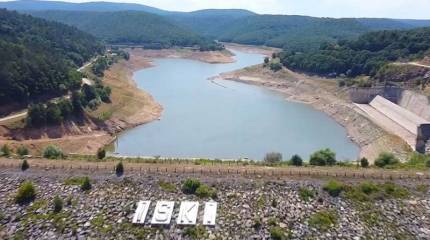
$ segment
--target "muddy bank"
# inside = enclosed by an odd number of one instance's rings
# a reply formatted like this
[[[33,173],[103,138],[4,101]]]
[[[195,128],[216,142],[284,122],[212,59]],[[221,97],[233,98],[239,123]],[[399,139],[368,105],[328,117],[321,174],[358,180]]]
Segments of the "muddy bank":
[[[345,127],[351,140],[355,142],[361,149],[360,156],[368,158],[371,162],[383,151],[393,152],[402,159],[406,158],[410,150],[405,142],[396,136],[392,136],[376,125],[359,113],[359,111],[349,100],[346,89],[339,89],[335,80],[314,77],[300,74],[284,69],[276,73],[267,68],[259,65],[219,75],[216,79],[225,80],[231,80],[261,86],[283,93],[288,101],[295,101],[304,103],[310,105],[316,109],[324,112],[330,116],[340,124]]]

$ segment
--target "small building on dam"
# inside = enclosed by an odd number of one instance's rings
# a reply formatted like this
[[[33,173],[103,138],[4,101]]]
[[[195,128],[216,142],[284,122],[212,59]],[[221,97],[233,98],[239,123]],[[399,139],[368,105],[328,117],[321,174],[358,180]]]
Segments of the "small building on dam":
[[[352,101],[358,108],[361,114],[362,114],[387,131],[400,137],[411,146],[411,148],[421,153],[430,153],[430,98],[426,96],[407,90],[397,87],[375,87],[371,88],[354,88],[350,89],[350,97]]]

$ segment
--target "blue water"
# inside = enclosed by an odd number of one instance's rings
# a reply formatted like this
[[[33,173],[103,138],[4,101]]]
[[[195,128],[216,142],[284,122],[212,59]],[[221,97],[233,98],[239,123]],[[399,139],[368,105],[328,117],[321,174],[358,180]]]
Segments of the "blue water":
[[[314,151],[324,148],[330,148],[336,151],[338,160],[356,159],[359,153],[359,148],[347,138],[346,130],[326,115],[304,104],[288,102],[278,93],[260,87],[229,81],[217,81],[222,87],[206,79],[222,73],[261,63],[263,59],[263,55],[235,52],[237,62],[229,64],[209,64],[191,60],[179,59],[155,59],[155,67],[142,70],[135,73],[134,77],[139,87],[150,93],[164,108],[161,120],[137,127],[125,132],[118,137],[115,151],[121,155],[138,156],[191,157],[237,159],[244,157],[257,160],[262,160],[267,152],[281,152],[286,160],[294,154],[298,154],[306,158]]]

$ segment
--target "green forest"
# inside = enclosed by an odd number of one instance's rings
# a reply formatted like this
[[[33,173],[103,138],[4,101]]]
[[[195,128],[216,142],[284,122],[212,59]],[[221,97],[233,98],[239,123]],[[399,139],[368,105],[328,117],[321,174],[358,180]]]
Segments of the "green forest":
[[[364,75],[375,76],[381,68],[390,62],[401,60],[407,60],[417,58],[422,58],[430,49],[430,28],[419,28],[410,30],[392,30],[372,32],[364,34],[354,40],[342,40],[335,43],[328,43],[322,44],[318,50],[305,53],[299,53],[292,51],[283,51],[279,56],[283,65],[293,70],[301,71],[323,75],[335,76],[342,75],[353,77],[360,75]]]
[[[143,45],[147,48],[159,49],[168,48],[175,46],[188,47],[200,47],[201,51],[208,50],[217,50],[222,49],[222,46],[207,38],[201,36],[191,31],[182,28],[157,15],[143,12],[132,11],[112,12],[67,11],[41,11],[30,13],[34,16],[39,17],[55,21],[74,26],[81,30],[91,34],[110,44],[131,45]]]
[[[24,104],[44,97],[59,96],[72,89],[79,88],[81,83],[82,76],[76,69],[95,55],[104,51],[104,46],[98,42],[95,38],[88,34],[66,25],[52,22],[26,15],[19,14],[15,12],[0,9],[0,102],[4,105],[12,102]]]

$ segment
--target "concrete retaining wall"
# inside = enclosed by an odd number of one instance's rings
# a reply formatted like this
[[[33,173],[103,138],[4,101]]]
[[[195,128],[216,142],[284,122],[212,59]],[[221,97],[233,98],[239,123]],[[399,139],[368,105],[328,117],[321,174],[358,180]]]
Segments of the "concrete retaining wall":
[[[398,104],[402,107],[403,107],[414,113],[427,120],[430,121],[430,101],[428,96],[422,95],[409,90],[404,90],[401,94],[401,96],[399,100],[398,99]]]
[[[397,103],[400,98],[402,94],[403,89],[402,89],[398,87],[375,87],[371,88],[351,88],[349,91],[350,98],[352,102],[359,104],[368,104],[377,96],[381,96],[395,103]]]

